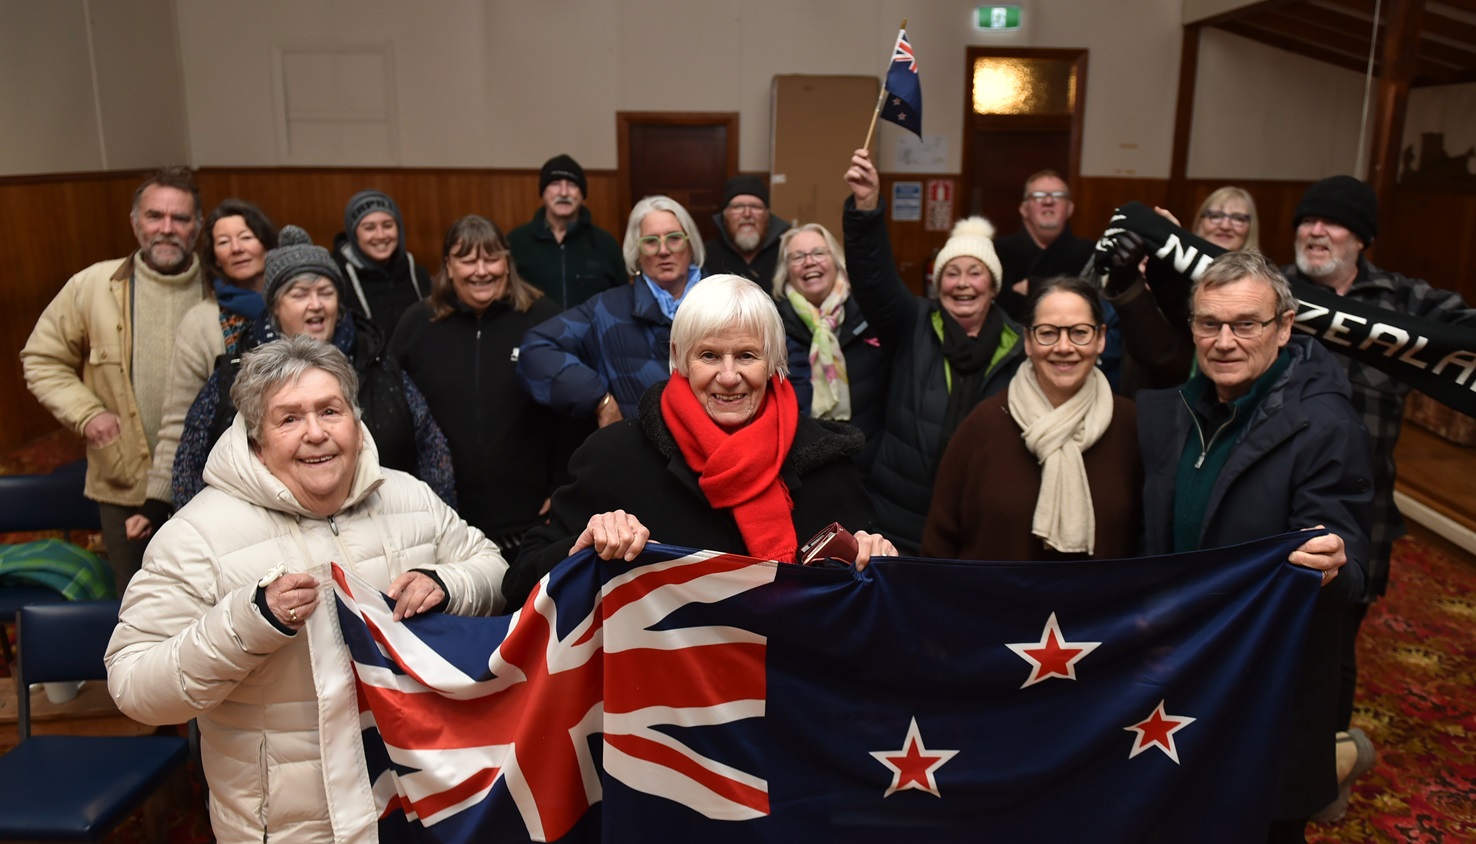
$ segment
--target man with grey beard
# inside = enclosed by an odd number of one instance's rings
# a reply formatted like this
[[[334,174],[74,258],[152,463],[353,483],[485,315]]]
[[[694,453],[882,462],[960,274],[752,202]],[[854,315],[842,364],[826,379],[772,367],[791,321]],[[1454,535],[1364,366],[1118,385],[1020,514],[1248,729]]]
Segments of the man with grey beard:
[[[703,275],[732,274],[748,278],[767,289],[771,287],[777,266],[780,236],[790,227],[788,222],[772,216],[768,204],[770,195],[767,181],[756,175],[739,175],[729,180],[724,187],[721,210],[713,218],[720,235],[704,243],[706,258],[703,265]]]
[[[146,496],[146,480],[160,427],[166,375],[177,327],[183,314],[207,296],[194,248],[202,224],[198,189],[188,168],[167,168],[149,177],[135,192],[130,218],[139,249],[128,257],[96,263],[68,280],[42,314],[20,355],[28,388],[61,423],[86,439],[88,466],[83,494],[99,503],[104,542],[120,595],[140,565],[150,528],[140,511]]]
[[[1476,326],[1476,311],[1468,307],[1458,294],[1373,266],[1362,254],[1378,234],[1378,201],[1372,188],[1353,176],[1329,177],[1310,186],[1295,209],[1295,264],[1282,269],[1289,277],[1325,287],[1342,295],[1380,308],[1444,322]],[[1354,606],[1346,625],[1339,710],[1340,729],[1349,730],[1357,674],[1354,648],[1357,632],[1371,602],[1384,593],[1389,577],[1389,556],[1394,541],[1406,531],[1394,501],[1395,466],[1394,452],[1400,432],[1405,398],[1411,388],[1378,369],[1335,354],[1346,370],[1352,385],[1352,402],[1368,427],[1373,445],[1375,492],[1367,584],[1361,602]],[[1339,774],[1346,782],[1359,748],[1339,734]],[[1346,787],[1341,798],[1313,820],[1326,821],[1339,817],[1346,808]],[[1365,746],[1361,755],[1371,764],[1371,750]]]

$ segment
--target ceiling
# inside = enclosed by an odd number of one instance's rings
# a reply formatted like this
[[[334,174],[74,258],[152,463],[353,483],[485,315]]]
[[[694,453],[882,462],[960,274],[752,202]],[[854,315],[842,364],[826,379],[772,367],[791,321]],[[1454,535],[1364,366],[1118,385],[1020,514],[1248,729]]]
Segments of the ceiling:
[[[1266,0],[1200,22],[1255,41],[1364,74],[1366,72],[1376,4],[1374,0]],[[1476,82],[1476,0],[1423,0],[1423,12],[1410,86],[1418,87]],[[1401,3],[1418,3],[1422,0],[1382,0],[1374,64],[1375,77],[1380,75],[1386,33],[1392,9]]]

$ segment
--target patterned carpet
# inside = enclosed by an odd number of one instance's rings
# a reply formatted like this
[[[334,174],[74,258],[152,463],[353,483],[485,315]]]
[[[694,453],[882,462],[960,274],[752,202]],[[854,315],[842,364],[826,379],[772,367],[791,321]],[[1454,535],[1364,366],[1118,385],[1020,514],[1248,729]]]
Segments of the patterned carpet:
[[[1351,808],[1342,823],[1310,828],[1309,842],[1399,842],[1476,842],[1476,669],[1476,568],[1411,537],[1396,544],[1389,595],[1372,609],[1362,629],[1359,645],[1360,686],[1354,724],[1367,732],[1380,754],[1376,767],[1355,786]]]
[[[1359,645],[1361,672],[1355,724],[1365,730],[1379,751],[1378,764],[1356,785],[1351,806],[1343,822],[1309,828],[1308,842],[1348,844],[1449,844],[1476,841],[1476,568],[1416,539],[1407,537],[1396,545],[1393,564],[1394,577],[1387,597],[1372,609],[1364,625]],[[43,438],[0,462],[0,473],[42,472],[83,455],[80,440],[60,433]],[[211,842],[200,781],[177,788],[177,802],[167,810],[169,843]],[[124,824],[108,841],[133,843],[146,837],[137,817]]]

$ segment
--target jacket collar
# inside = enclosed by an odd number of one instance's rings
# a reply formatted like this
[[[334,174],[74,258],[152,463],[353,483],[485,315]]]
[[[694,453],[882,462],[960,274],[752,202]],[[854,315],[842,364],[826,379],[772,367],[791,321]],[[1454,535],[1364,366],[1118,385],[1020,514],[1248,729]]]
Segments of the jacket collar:
[[[540,204],[534,213],[531,221],[535,238],[554,242],[555,239],[546,217],[546,209]],[[570,223],[566,230],[566,239],[575,235],[592,224],[592,217],[587,207],[581,204],[575,220]]]

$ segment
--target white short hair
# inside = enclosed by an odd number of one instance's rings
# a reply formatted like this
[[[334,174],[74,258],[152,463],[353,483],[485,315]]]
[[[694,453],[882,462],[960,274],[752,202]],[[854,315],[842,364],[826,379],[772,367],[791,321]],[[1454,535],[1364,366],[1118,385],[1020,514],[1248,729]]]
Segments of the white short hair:
[[[772,297],[756,283],[740,276],[722,274],[704,278],[687,292],[673,320],[669,369],[688,376],[687,357],[693,346],[707,337],[735,327],[761,335],[768,377],[778,373],[782,378],[788,376],[786,336],[782,320]]]
[[[688,238],[692,265],[700,267],[705,261],[705,247],[696,223],[686,209],[679,203],[667,196],[657,195],[644,197],[635,205],[630,213],[623,246],[623,252],[629,274],[633,277],[640,276],[640,227],[645,217],[656,211],[668,211],[676,217],[681,228]]]

